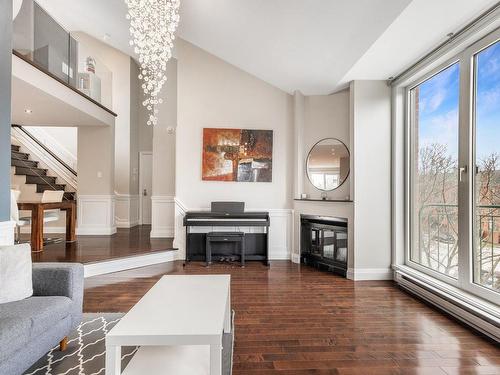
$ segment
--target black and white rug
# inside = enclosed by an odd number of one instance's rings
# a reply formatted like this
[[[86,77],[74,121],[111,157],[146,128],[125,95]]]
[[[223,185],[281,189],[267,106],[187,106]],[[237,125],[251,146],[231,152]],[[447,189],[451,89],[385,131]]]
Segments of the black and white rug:
[[[82,322],[77,329],[68,338],[68,349],[64,352],[59,351],[59,346],[55,347],[30,368],[24,375],[105,375],[105,334],[122,318],[124,314],[98,313],[100,314],[85,314]],[[223,375],[231,375],[232,371],[232,359],[233,351],[234,329],[232,334],[224,335],[223,342]],[[137,350],[137,347],[122,347],[122,369],[124,369],[131,359]]]

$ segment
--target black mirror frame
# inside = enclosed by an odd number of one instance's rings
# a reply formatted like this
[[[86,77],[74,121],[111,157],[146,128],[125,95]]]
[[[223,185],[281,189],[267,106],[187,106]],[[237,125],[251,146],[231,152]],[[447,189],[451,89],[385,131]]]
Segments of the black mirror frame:
[[[308,168],[309,160],[311,153],[318,144],[326,140],[334,140],[339,142],[344,146],[348,153],[349,159],[350,162],[350,151],[349,149],[344,142],[337,138],[332,137],[328,137],[326,138],[321,139],[312,146],[307,155],[305,163],[305,168],[307,177],[311,185],[318,190],[326,192],[335,190],[342,186],[349,177],[350,175],[350,171],[351,167],[349,164],[349,170],[345,178],[340,182],[338,186],[334,188],[329,190],[323,189],[321,189],[315,186],[310,177]]]

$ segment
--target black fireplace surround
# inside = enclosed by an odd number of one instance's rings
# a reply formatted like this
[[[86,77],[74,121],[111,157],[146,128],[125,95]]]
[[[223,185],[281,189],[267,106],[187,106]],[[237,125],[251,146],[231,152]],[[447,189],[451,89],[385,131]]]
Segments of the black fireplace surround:
[[[345,277],[347,273],[348,245],[348,231],[347,233],[348,223],[347,219],[325,216],[301,215],[301,262],[307,265],[328,270]]]

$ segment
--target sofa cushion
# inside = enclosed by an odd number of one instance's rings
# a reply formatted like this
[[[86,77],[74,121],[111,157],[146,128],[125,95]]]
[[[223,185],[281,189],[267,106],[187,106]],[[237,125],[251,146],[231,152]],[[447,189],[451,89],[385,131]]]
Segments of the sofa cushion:
[[[33,295],[32,276],[32,270],[31,249],[29,244],[16,245],[0,247],[0,303],[5,303],[22,300]]]
[[[22,347],[26,345],[30,338],[31,325],[31,321],[29,317],[8,317],[0,316],[0,363],[7,358],[13,353]]]
[[[27,318],[30,320],[30,337],[36,336],[50,329],[53,325],[71,314],[72,302],[68,297],[58,296],[52,297],[31,297],[20,301],[3,304],[0,304],[0,318],[10,318],[14,317]]]

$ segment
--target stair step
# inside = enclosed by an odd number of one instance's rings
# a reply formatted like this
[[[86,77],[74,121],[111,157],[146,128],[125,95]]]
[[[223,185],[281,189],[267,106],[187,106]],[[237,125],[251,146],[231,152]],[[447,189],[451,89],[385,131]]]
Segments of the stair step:
[[[65,190],[65,185],[61,185],[55,184],[51,185],[45,184],[37,184],[37,193],[42,193],[46,190]]]
[[[12,158],[11,161],[11,165],[14,166],[18,167],[37,168],[38,166],[38,162],[29,160],[25,160]]]
[[[75,194],[77,193],[71,192],[65,192],[64,194],[64,198],[62,199],[69,200],[75,200]]]
[[[11,145],[11,151],[14,151],[19,152],[20,148],[20,146],[16,145]]]
[[[34,184],[51,185],[55,185],[56,183],[57,178],[56,177],[48,176],[38,176],[26,175],[26,183],[29,184]]]
[[[15,174],[17,175],[36,176],[46,176],[47,174],[47,169],[43,169],[34,167],[30,168],[26,167],[22,167],[16,166],[15,169]]]
[[[18,151],[11,150],[11,157],[14,159],[20,159],[25,160],[29,159],[29,154]]]

